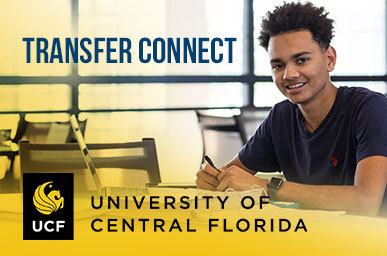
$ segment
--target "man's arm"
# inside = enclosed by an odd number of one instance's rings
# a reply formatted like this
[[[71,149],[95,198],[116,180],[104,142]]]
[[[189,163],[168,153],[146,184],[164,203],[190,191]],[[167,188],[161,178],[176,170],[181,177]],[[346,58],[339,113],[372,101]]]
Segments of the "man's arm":
[[[372,156],[361,160],[357,165],[354,183],[354,186],[314,185],[306,185],[285,181],[277,193],[278,200],[299,202],[302,207],[323,209],[330,210],[344,210],[350,213],[366,215],[377,215],[385,190],[387,182],[387,157],[383,156]],[[246,171],[235,165],[231,165],[224,171],[217,176],[219,183],[217,190],[224,190],[227,188],[233,188],[237,190],[249,189],[252,184],[256,184],[267,190],[267,180],[256,177],[246,173]]]
[[[253,175],[257,172],[246,167],[240,160],[238,154],[230,161],[230,162],[220,168],[222,170],[226,170],[232,166],[236,166],[240,168]]]

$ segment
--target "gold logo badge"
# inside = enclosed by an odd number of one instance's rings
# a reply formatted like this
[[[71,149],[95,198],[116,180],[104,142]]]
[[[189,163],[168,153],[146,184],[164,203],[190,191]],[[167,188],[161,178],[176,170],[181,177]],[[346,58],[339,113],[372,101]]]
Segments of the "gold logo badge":
[[[50,215],[51,213],[55,212],[59,209],[63,208],[64,202],[64,198],[60,196],[60,191],[58,190],[53,190],[48,193],[48,195],[45,194],[44,190],[47,186],[52,187],[52,181],[50,181],[38,186],[34,193],[33,200],[33,202],[37,210],[41,213],[46,215]]]

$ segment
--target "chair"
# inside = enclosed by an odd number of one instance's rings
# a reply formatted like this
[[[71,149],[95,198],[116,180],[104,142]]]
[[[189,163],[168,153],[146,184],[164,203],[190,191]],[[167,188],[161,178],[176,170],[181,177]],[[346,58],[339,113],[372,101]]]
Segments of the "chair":
[[[34,143],[57,143],[76,142],[76,138],[71,130],[70,122],[30,122],[25,120],[25,114],[20,114],[20,115],[15,136],[11,139],[9,149],[3,149],[0,154],[8,157],[9,166],[5,172],[5,177],[1,181],[1,187],[7,189],[0,189],[0,192],[13,192],[17,191],[19,182],[15,175],[19,176],[19,171],[14,168],[16,160],[18,162],[17,156],[19,153],[19,149],[18,144],[20,140],[24,139]],[[83,135],[86,129],[87,120],[79,121],[79,125]]]
[[[103,186],[110,186],[143,187],[148,183],[151,185],[156,185],[161,182],[156,150],[154,139],[144,139],[140,142],[119,143],[105,144],[88,144],[89,151]],[[87,191],[96,189],[91,174],[84,161],[78,144],[74,143],[60,144],[34,144],[27,141],[20,141],[20,149],[21,173],[31,173],[70,172],[74,173],[74,187],[76,191]]]
[[[27,125],[27,121],[25,119],[25,114],[23,113],[24,114],[19,114],[19,121],[18,121],[16,133],[13,139],[12,138],[12,142],[18,144],[19,142],[22,138],[25,132],[25,130]]]
[[[247,109],[241,109],[241,118],[243,121],[243,125],[248,139],[252,136],[253,136],[257,129],[265,119],[269,112],[268,110],[263,110],[249,109],[245,108]]]
[[[76,138],[71,130],[71,125],[69,121],[65,122],[30,122],[25,120],[25,114],[19,116],[20,117],[15,137],[11,140],[15,143],[18,143],[22,139],[30,141],[32,143],[58,143],[58,136],[61,143],[72,142],[76,142]],[[82,134],[84,135],[86,128],[87,120],[82,121],[78,121],[80,128]],[[62,134],[63,132],[64,138],[61,138]]]
[[[214,131],[224,133],[235,133],[239,135],[239,138],[243,146],[247,141],[247,137],[245,129],[243,120],[241,115],[233,115],[229,117],[217,116],[213,116],[204,114],[199,111],[195,111],[198,119],[198,124],[202,134],[203,146],[203,156],[202,163],[204,160],[204,155],[208,153],[206,145],[205,134],[206,131]]]

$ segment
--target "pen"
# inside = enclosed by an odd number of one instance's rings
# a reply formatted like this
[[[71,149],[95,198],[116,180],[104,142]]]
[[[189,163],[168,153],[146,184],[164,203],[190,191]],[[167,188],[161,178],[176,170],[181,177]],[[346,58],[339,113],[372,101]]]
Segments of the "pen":
[[[210,166],[214,168],[219,172],[221,171],[215,166],[213,162],[208,155],[205,155],[204,157],[206,161],[210,164]]]

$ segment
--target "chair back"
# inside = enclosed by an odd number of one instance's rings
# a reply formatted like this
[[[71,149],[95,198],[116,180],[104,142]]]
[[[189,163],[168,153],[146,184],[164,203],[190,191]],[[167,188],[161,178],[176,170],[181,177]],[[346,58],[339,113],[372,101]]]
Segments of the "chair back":
[[[199,111],[196,111],[196,113],[198,120],[199,127],[203,133],[206,130],[210,130],[222,132],[236,132],[240,135],[240,139],[244,145],[247,141],[247,138],[243,122],[241,115],[234,115],[230,117],[216,116],[207,115],[203,114]]]
[[[17,143],[22,139],[30,141],[32,143],[57,143],[76,142],[75,136],[71,130],[71,125],[69,121],[65,122],[30,122],[25,120],[25,115],[20,115],[18,126],[15,137],[12,141],[15,143]],[[86,128],[87,120],[82,121],[78,121],[81,132],[84,136]]]
[[[148,183],[151,185],[156,185],[161,182],[155,143],[154,139],[144,139],[140,142],[102,144],[88,144],[89,151],[103,186],[140,187],[144,187]],[[20,153],[21,173],[51,173],[70,172],[74,173],[74,182],[75,190],[82,191],[95,190],[96,188],[90,172],[87,168],[77,143],[57,144],[36,144],[25,141],[20,141]]]
[[[233,115],[228,117],[220,116],[207,115],[200,112],[201,111],[196,111],[196,115],[198,120],[198,125],[201,131],[203,148],[203,153],[202,162],[204,162],[204,155],[209,154],[216,164],[223,164],[231,159],[240,148],[241,144],[243,146],[247,142],[247,138],[243,120],[241,115]],[[232,146],[226,151],[219,149],[225,145]],[[214,141],[209,138],[216,138],[224,138],[220,141]],[[233,137],[234,134],[239,137]],[[209,144],[210,140],[213,143]]]

